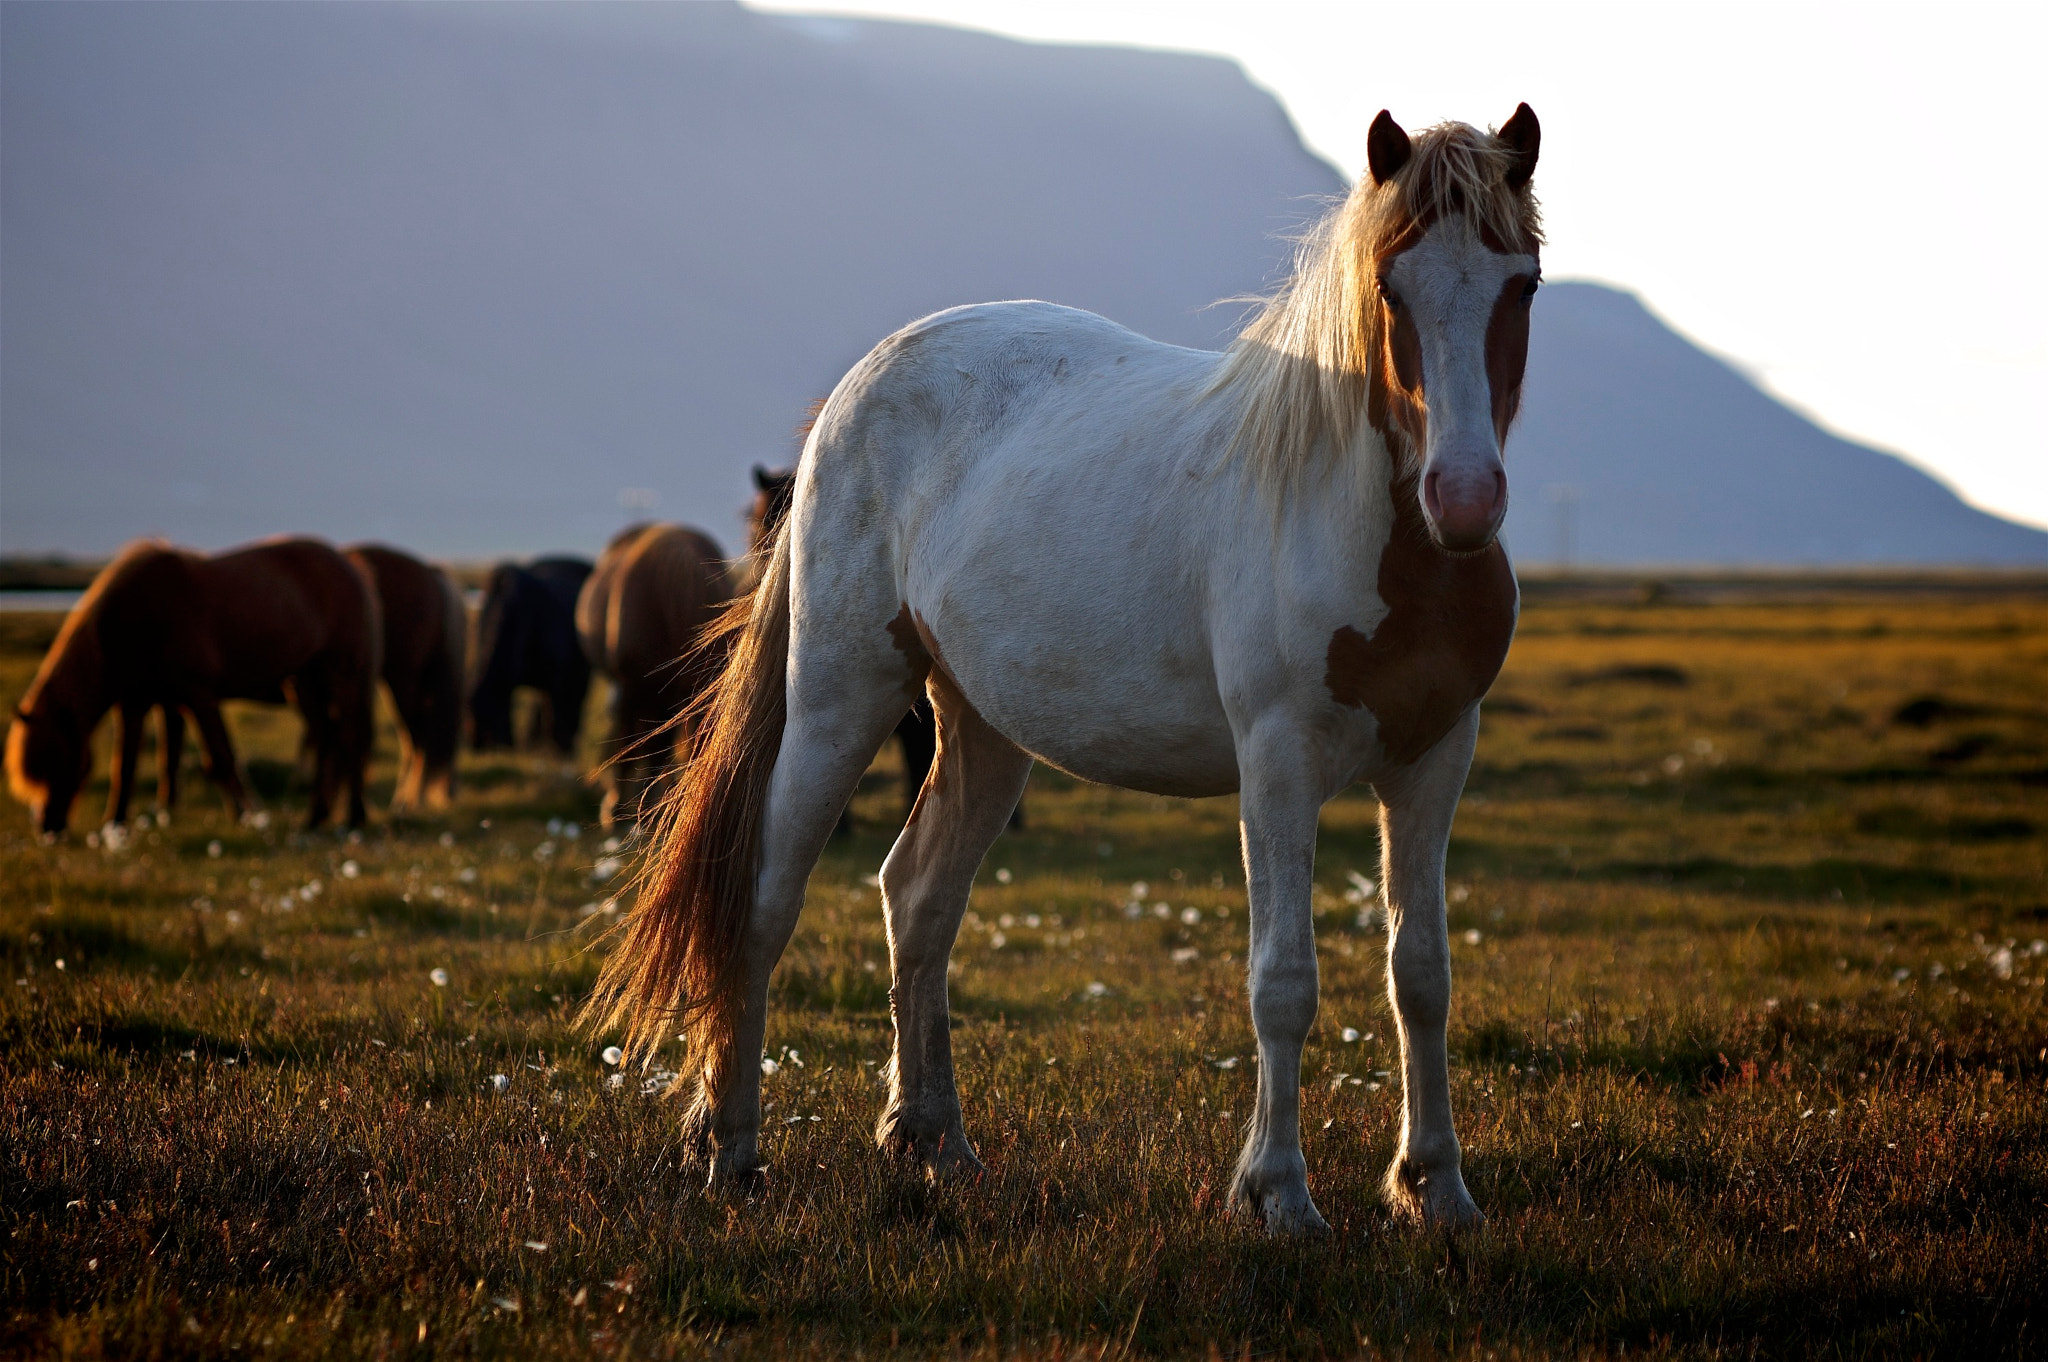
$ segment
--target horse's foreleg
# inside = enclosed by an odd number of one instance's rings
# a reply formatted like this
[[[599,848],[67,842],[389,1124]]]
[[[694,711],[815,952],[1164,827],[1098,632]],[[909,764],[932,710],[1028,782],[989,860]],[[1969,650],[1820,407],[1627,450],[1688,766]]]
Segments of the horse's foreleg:
[[[938,708],[936,755],[905,827],[882,868],[881,877],[891,955],[894,1049],[888,1070],[889,1100],[876,1129],[883,1150],[918,1159],[929,1173],[979,1172],[982,1166],[965,1134],[952,1066],[947,970],[975,872],[1014,808],[1030,772],[1031,758],[990,727],[964,698],[947,691]]]
[[[125,825],[135,782],[143,731],[148,715],[147,706],[124,702],[119,709],[119,741],[111,778],[106,822]]]
[[[1250,911],[1249,988],[1258,1051],[1257,1096],[1249,1133],[1235,1171],[1230,1202],[1239,1213],[1258,1214],[1272,1233],[1322,1233],[1328,1228],[1309,1195],[1300,1138],[1300,1064],[1304,1043],[1317,1011],[1319,985],[1312,920],[1311,887],[1317,818],[1323,792],[1315,778],[1317,764],[1306,743],[1290,733],[1275,738],[1257,734],[1240,748],[1242,842]]]
[[[159,783],[159,807],[167,813],[176,803],[185,734],[184,714],[175,702],[166,702],[161,709],[162,720]]]
[[[1445,856],[1453,819],[1475,745],[1479,717],[1475,708],[1424,757],[1397,777],[1377,783],[1382,806],[1383,881],[1388,922],[1388,989],[1395,1013],[1402,1063],[1402,1123],[1396,1154],[1385,1181],[1386,1195],[1396,1210],[1429,1225],[1457,1227],[1484,1221],[1462,1179],[1460,1146],[1454,1130],[1447,1069],[1446,1030],[1452,989],[1444,890]]]

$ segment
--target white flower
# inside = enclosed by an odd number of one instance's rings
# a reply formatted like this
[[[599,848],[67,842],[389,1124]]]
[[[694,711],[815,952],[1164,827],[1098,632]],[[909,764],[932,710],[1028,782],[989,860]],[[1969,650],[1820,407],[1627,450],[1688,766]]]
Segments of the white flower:
[[[580,837],[580,827],[575,823],[571,822],[563,824],[562,834],[567,840],[574,841]]]
[[[1211,1061],[1218,1070],[1232,1070],[1240,1063],[1237,1056],[1231,1056]]]
[[[460,882],[466,884],[474,884],[478,878],[478,873],[474,866],[462,868],[458,873],[457,877]]]
[[[1199,909],[1191,906],[1183,909],[1180,916],[1181,922],[1186,925],[1198,925],[1202,919],[1202,915]]]
[[[1136,920],[1141,918],[1143,911],[1142,904],[1135,900],[1125,903],[1123,910],[1124,915],[1127,919]]]
[[[1172,951],[1170,957],[1175,964],[1186,964],[1195,960],[1200,956],[1197,948],[1191,946],[1176,949]]]
[[[1482,934],[1477,928],[1466,930],[1463,934],[1463,939],[1466,945],[1478,945],[1482,939]]]
[[[346,879],[354,879],[360,876],[360,865],[352,859],[343,862],[340,868],[340,875]]]
[[[992,949],[1002,949],[1007,943],[1007,938],[1003,932],[997,931],[990,937],[990,945]]]
[[[1449,886],[1447,895],[1450,902],[1455,903],[1463,903],[1469,899],[1471,891],[1468,886],[1461,884],[1454,884]]]
[[[764,1077],[772,1077],[780,1071],[780,1064],[775,1060],[764,1056],[761,1061],[761,1072]]]
[[[614,836],[606,838],[602,843],[600,849],[603,853],[612,853],[618,851],[622,845],[621,838]]]
[[[1092,999],[1098,999],[1106,995],[1109,991],[1107,985],[1100,981],[1090,981],[1084,990],[1087,996]]]
[[[1170,904],[1163,901],[1153,905],[1153,913],[1156,918],[1163,920],[1170,920],[1173,915],[1173,911]]]
[[[1132,899],[1140,901],[1144,900],[1149,894],[1149,884],[1144,881],[1136,881],[1131,885],[1130,894]]]
[[[1341,1038],[1344,1043],[1357,1043],[1361,1038],[1361,1033],[1354,1027],[1344,1027],[1341,1033]]]
[[[1378,895],[1378,887],[1374,881],[1355,870],[1346,871],[1346,877],[1352,887],[1352,891],[1346,894],[1347,901],[1356,903],[1372,899]],[[1357,898],[1352,896],[1355,891]]]
[[[209,841],[207,848],[207,856],[217,859],[223,856],[224,851],[223,843],[217,839]]]
[[[603,1063],[609,1066],[617,1066],[622,1062],[623,1052],[619,1046],[607,1046],[601,1053],[600,1057]]]
[[[453,848],[456,840],[452,831],[444,831],[439,835],[438,844],[444,848]],[[488,820],[484,820],[483,826],[488,827]]]
[[[551,835],[558,835],[562,833],[563,829],[563,821],[559,818],[553,818],[547,821],[546,828],[547,832]]]
[[[445,968],[437,967],[429,972],[430,981],[437,987],[447,987],[450,981],[450,976]]]
[[[523,1245],[526,1249],[537,1252],[546,1252],[549,1247],[548,1243],[544,1241],[526,1240]]]
[[[607,1087],[615,1089],[621,1087],[625,1081],[623,1075],[618,1073],[612,1073],[607,1080]]]
[[[533,855],[536,860],[545,861],[553,857],[557,849],[556,844],[551,840],[544,840],[535,847]]]
[[[1007,868],[999,868],[995,873],[995,877],[998,883],[1007,885],[1011,883],[1013,878],[1012,872]]]
[[[512,1082],[508,1075],[501,1073],[491,1075],[489,1082],[494,1092],[502,1093],[508,1090]]]
[[[1026,927],[1034,930],[1038,928],[1042,925],[1042,920],[1039,914],[1031,913],[1025,915],[1023,920]]]
[[[603,856],[598,859],[592,868],[591,875],[594,882],[603,883],[616,876],[624,865],[620,858],[613,856]]]

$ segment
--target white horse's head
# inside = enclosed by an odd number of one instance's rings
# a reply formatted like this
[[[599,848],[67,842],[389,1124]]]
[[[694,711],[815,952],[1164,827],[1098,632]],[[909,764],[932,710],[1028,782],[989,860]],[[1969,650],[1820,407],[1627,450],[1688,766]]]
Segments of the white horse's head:
[[[1231,446],[1273,490],[1297,487],[1300,476],[1356,453],[1361,426],[1370,425],[1394,457],[1393,475],[1404,496],[1411,485],[1429,534],[1442,549],[1468,554],[1492,545],[1508,503],[1501,444],[1517,410],[1528,336],[1528,306],[1539,280],[1540,216],[1531,186],[1539,145],[1538,119],[1525,104],[1496,132],[1448,122],[1410,136],[1383,110],[1369,129],[1369,174],[1303,240],[1294,275],[1247,326],[1218,375],[1216,389],[1241,395],[1240,421]]]
[[[1527,188],[1537,161],[1540,133],[1536,117],[1525,103],[1492,137],[1467,128],[1430,129],[1417,146],[1385,110],[1376,117],[1367,140],[1372,191],[1394,200],[1383,207],[1369,259],[1382,371],[1372,377],[1389,389],[1383,415],[1404,429],[1417,461],[1417,493],[1431,534],[1443,548],[1464,553],[1488,547],[1499,531],[1509,498],[1502,448],[1519,403],[1528,340],[1529,310],[1540,280],[1539,239]]]

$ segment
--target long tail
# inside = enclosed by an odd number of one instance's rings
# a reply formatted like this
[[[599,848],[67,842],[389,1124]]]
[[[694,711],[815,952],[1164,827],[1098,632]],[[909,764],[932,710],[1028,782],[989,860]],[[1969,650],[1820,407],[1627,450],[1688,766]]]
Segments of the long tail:
[[[767,571],[754,591],[734,603],[708,632],[702,646],[728,652],[720,678],[697,701],[696,735],[682,779],[664,802],[653,846],[637,882],[637,904],[618,930],[625,938],[606,960],[581,1018],[586,1026],[623,1029],[628,1050],[647,1056],[679,1025],[713,1092],[722,1090],[743,994],[741,940],[753,906],[769,783],[779,753],[785,721],[785,676],[789,642],[789,549],[786,530],[774,542]]]

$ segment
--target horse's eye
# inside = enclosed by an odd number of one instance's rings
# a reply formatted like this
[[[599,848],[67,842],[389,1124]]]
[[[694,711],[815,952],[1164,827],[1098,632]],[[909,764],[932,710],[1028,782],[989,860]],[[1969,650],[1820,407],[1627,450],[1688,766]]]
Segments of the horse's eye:
[[[1521,302],[1526,305],[1532,302],[1537,293],[1540,286],[1540,277],[1531,277],[1527,283],[1521,295]]]
[[[1398,294],[1394,291],[1385,278],[1381,277],[1376,280],[1376,287],[1380,297],[1389,309],[1398,311],[1402,305]]]

